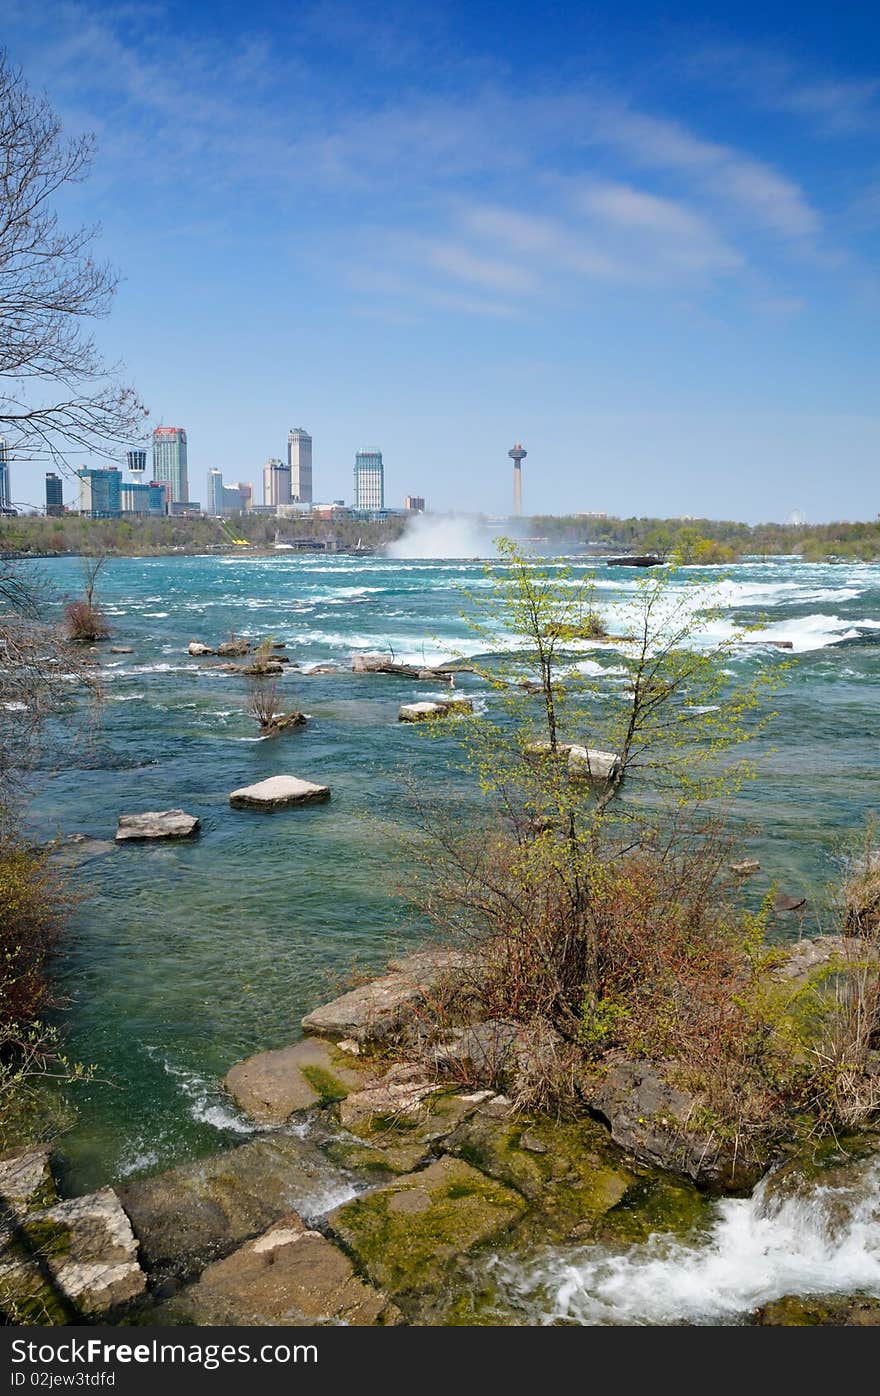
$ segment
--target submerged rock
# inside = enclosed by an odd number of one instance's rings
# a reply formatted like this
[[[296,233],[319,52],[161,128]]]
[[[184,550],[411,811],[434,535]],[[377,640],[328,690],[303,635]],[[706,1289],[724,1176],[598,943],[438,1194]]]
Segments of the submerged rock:
[[[277,775],[232,792],[229,797],[229,804],[236,808],[252,808],[269,810],[329,800],[331,793],[329,787],[317,784],[288,775]]]
[[[779,893],[774,897],[772,908],[775,913],[784,913],[796,911],[802,909],[806,904],[806,898],[802,896],[794,896],[783,893]]]
[[[162,811],[152,811],[139,814],[119,815],[117,832],[115,837],[117,842],[144,840],[169,839],[186,839],[195,836],[201,827],[199,819],[190,815],[179,808]]]
[[[142,1263],[150,1270],[185,1278],[196,1273],[204,1264],[225,1255],[246,1240],[262,1232],[294,1208],[305,1211],[311,1199],[320,1199],[331,1183],[326,1157],[293,1135],[272,1134],[185,1166],[122,1186],[117,1191],[140,1241]]]
[[[125,655],[134,653],[133,647],[127,646],[111,646],[108,653],[119,655]]]
[[[349,1257],[317,1231],[309,1229],[297,1214],[291,1211],[261,1235],[226,1257],[207,1266],[197,1282],[163,1306],[157,1317],[161,1322],[187,1322],[199,1325],[308,1325],[312,1324],[383,1325],[401,1322],[400,1312],[384,1295],[356,1275]]]
[[[294,1045],[257,1054],[234,1066],[225,1077],[224,1085],[242,1110],[258,1123],[281,1123],[295,1112],[342,1099],[359,1086],[369,1074],[369,1070],[327,1042],[317,1038],[307,1038]]]

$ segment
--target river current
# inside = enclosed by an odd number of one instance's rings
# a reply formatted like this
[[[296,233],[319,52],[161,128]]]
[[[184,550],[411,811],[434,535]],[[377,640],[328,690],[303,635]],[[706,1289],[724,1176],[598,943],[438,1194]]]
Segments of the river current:
[[[62,1143],[69,1187],[79,1191],[208,1153],[250,1130],[218,1085],[228,1067],[247,1054],[294,1040],[301,1016],[352,971],[376,971],[394,951],[419,938],[396,894],[402,837],[410,820],[404,778],[414,779],[440,806],[460,809],[479,797],[466,778],[449,771],[454,738],[431,741],[396,719],[399,703],[434,696],[432,685],[378,675],[313,675],[295,671],[369,650],[392,651],[397,660],[429,663],[479,648],[460,615],[468,604],[461,591],[488,585],[481,563],[444,558],[279,554],[267,557],[189,556],[109,560],[99,578],[100,599],[124,656],[99,650],[106,694],[98,723],[58,768],[41,771],[30,816],[41,838],[78,833],[109,841],[120,813],[181,806],[202,820],[201,837],[189,844],[117,847],[87,863],[76,876],[84,895],[59,967],[68,1005],[63,1025],[70,1055],[96,1065],[96,1081],[77,1091],[78,1122]],[[880,677],[880,565],[812,565],[780,559],[741,563],[711,580],[726,614],[703,629],[704,642],[744,625],[760,625],[751,638],[791,640],[790,666],[772,702],[778,714],[758,746],[759,775],[735,803],[746,852],[763,863],[759,891],[771,884],[808,898],[806,912],[776,926],[779,936],[817,931],[825,889],[837,874],[841,847],[877,802],[880,755],[876,699]],[[283,642],[292,665],[279,682],[287,704],[310,714],[308,728],[263,741],[246,711],[243,679],[189,658],[186,644],[194,638],[213,646],[233,633]],[[266,817],[228,807],[229,791],[282,770],[331,785],[332,803]],[[597,566],[597,595],[611,629],[623,633],[639,574]],[[57,598],[82,590],[76,558],[35,563]],[[744,667],[780,662],[781,650],[750,644],[730,662]],[[484,703],[492,700],[476,677],[463,677],[458,686]],[[597,670],[615,664],[612,647],[591,658]]]

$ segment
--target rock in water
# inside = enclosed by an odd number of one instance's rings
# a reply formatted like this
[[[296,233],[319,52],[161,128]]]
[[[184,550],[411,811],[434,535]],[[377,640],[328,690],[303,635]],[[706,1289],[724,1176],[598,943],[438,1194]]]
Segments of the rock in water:
[[[234,791],[229,795],[229,803],[235,808],[251,808],[269,810],[329,800],[331,792],[329,787],[317,784],[288,775],[277,775]]]
[[[214,651],[206,645],[193,639],[188,646],[188,654],[194,657],[209,656],[214,654]]]
[[[116,842],[142,840],[175,839],[187,839],[197,834],[200,827],[199,819],[189,815],[179,808],[165,811],[154,811],[137,814],[119,816]]]
[[[111,654],[124,655],[133,653],[133,647],[125,646],[111,646],[109,651]]]
[[[557,756],[566,760],[571,775],[594,781],[608,780],[617,775],[620,767],[620,757],[615,753],[594,749],[573,743],[557,743],[556,751]],[[549,741],[536,741],[528,744],[523,751],[527,760],[547,760],[551,755],[552,749]]]
[[[761,865],[759,861],[754,859],[746,859],[731,864],[731,870],[737,877],[747,877],[753,875],[761,870]]]
[[[283,1123],[292,1113],[342,1099],[353,1089],[363,1083],[367,1071],[350,1056],[341,1054],[333,1045],[319,1039],[309,1038],[290,1046],[257,1054],[233,1066],[225,1078],[224,1085],[241,1109],[257,1122],[273,1124]]]
[[[216,652],[220,656],[243,656],[247,654],[249,649],[248,641],[243,640],[232,640],[221,643],[218,647]]]
[[[447,700],[425,701],[401,705],[397,719],[401,722],[416,722],[433,720],[472,713],[474,705],[469,698],[461,697]]]
[[[309,1324],[382,1325],[399,1322],[402,1316],[386,1297],[356,1275],[350,1259],[316,1230],[309,1230],[297,1213],[289,1213],[268,1230],[227,1257],[208,1265],[196,1283],[165,1306],[172,1321],[208,1325],[305,1325]]]

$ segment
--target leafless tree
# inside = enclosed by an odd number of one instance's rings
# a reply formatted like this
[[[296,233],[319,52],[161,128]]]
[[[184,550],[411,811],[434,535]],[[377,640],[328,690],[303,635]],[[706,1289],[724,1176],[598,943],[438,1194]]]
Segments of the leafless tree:
[[[256,719],[263,731],[270,731],[275,725],[282,712],[282,706],[278,693],[277,684],[259,679],[250,681],[247,708],[248,714]]]
[[[64,230],[52,205],[57,194],[86,177],[93,144],[88,134],[65,140],[59,119],[45,99],[32,95],[20,71],[11,66],[5,51],[0,50],[0,433],[6,436],[11,453],[23,457],[47,456],[64,468],[69,449],[84,449],[97,455],[114,456],[123,442],[134,440],[147,415],[134,390],[118,381],[118,368],[105,365],[87,328],[88,322],[107,315],[118,280],[112,269],[93,260],[90,249],[99,229],[93,226]]]

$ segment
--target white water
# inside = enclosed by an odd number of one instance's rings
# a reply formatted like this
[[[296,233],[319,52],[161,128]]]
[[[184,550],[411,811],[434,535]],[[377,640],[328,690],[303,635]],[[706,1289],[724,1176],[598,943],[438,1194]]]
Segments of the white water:
[[[656,1233],[645,1243],[616,1254],[599,1245],[545,1252],[528,1268],[498,1261],[496,1273],[508,1298],[537,1324],[564,1321],[586,1324],[659,1324],[736,1322],[764,1303],[784,1296],[863,1292],[880,1298],[880,1160],[874,1158],[851,1170],[847,1186],[817,1186],[796,1197],[779,1198],[772,1191],[772,1179],[761,1183],[750,1199],[727,1199],[717,1204],[715,1221],[708,1233],[685,1242]]]

